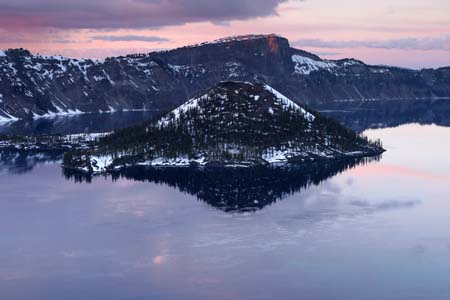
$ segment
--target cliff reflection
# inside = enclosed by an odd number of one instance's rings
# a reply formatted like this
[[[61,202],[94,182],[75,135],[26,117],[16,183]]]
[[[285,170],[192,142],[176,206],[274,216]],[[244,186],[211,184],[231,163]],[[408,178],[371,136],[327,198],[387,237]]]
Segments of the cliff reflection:
[[[434,99],[430,100],[422,99],[420,100],[395,100],[336,102],[322,107],[314,107],[318,110],[348,127],[361,132],[367,129],[395,127],[405,124],[414,123],[418,123],[423,125],[434,124],[446,127],[450,127],[450,101],[447,99]]]

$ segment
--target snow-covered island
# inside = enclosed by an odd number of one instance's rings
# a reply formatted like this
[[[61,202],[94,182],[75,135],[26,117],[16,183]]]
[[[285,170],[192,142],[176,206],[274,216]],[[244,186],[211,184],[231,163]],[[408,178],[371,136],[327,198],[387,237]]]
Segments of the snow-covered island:
[[[379,141],[372,141],[326,117],[298,105],[268,85],[259,83],[225,81],[220,83],[168,113],[160,117],[141,125],[119,130],[101,139],[88,149],[65,153],[64,167],[90,173],[108,172],[128,166],[143,165],[158,167],[209,166],[222,167],[248,167],[258,165],[297,163],[353,157],[376,156],[384,151]]]

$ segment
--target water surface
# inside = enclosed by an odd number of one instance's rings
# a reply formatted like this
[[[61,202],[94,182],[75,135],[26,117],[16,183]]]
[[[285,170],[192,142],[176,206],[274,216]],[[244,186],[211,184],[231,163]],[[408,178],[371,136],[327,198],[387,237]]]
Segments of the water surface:
[[[1,299],[65,300],[196,299],[353,299],[357,300],[404,299],[450,299],[450,217],[450,128],[411,124],[394,128],[370,130],[366,132],[370,137],[381,138],[387,151],[379,161],[363,162],[342,162],[303,169],[237,175],[238,181],[229,173],[208,176],[190,171],[160,173],[143,169],[126,171],[114,177],[95,177],[90,182],[63,173],[58,164],[58,155],[8,153],[7,159],[0,159],[0,283]]]
[[[78,115],[43,118],[31,120],[21,120],[16,122],[4,123],[0,123],[0,134],[38,135],[61,134],[93,133],[108,132],[114,129],[123,128],[144,122],[151,118],[159,113],[158,111],[132,111],[128,112],[121,112],[97,114],[84,114]]]

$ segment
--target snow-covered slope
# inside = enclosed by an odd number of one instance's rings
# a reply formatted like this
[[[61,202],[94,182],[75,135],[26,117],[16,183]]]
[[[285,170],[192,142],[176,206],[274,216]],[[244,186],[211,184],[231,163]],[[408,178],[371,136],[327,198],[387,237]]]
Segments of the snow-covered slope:
[[[330,72],[334,72],[338,67],[339,66],[335,63],[330,61],[314,60],[313,59],[298,55],[293,55],[292,60],[295,64],[295,72],[302,75],[309,75],[311,72],[324,70]]]
[[[203,108],[202,102],[206,102],[211,100],[213,94],[226,102],[228,95],[227,97],[226,91],[218,92],[215,90],[213,90],[201,96],[192,98],[185,103],[180,106],[172,111],[171,113],[164,117],[158,122],[158,126],[163,127],[168,126],[172,122],[177,122],[182,114],[185,114],[191,111],[197,110],[201,115],[207,113]],[[268,85],[264,83],[264,89],[269,92],[274,96],[274,104],[279,106],[288,112],[288,110],[297,111],[304,115],[305,119],[312,122],[315,118],[314,115],[308,112],[303,108],[274,89]],[[260,100],[260,95],[252,95],[252,99],[256,102]],[[238,95],[242,92],[238,89],[233,92]],[[253,83],[247,82],[246,85],[254,87]],[[272,107],[269,111],[273,112]]]

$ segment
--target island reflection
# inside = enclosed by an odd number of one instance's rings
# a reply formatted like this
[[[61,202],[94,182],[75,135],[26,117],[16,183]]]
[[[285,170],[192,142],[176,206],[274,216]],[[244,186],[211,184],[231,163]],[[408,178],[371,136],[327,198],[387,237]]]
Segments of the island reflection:
[[[379,161],[381,156],[340,160],[331,162],[327,161],[307,164],[270,167],[261,167],[238,169],[209,169],[187,168],[167,168],[135,167],[129,168],[104,176],[114,181],[123,179],[167,185],[176,188],[184,193],[195,196],[200,200],[222,211],[230,213],[238,213],[255,212],[311,186],[318,185],[325,180],[357,166]],[[94,177],[76,171],[63,169],[63,174],[67,180],[71,180],[80,183],[91,183]]]

